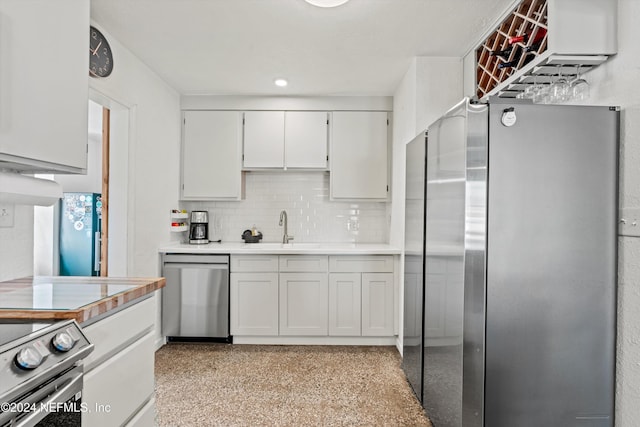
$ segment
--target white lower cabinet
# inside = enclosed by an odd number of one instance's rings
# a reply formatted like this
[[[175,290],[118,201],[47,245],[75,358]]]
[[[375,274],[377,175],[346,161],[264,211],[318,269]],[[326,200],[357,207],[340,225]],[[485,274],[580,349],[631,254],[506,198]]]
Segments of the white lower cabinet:
[[[155,332],[153,328],[156,315],[155,311],[156,303],[153,298],[149,298],[102,320],[83,328],[86,336],[95,345],[95,350],[85,361],[82,403],[87,405],[88,411],[82,413],[82,424],[90,426],[118,426],[137,419],[149,419],[150,415],[143,412],[149,410],[149,403],[153,401],[154,393],[154,370]]]
[[[303,337],[343,339],[347,337],[371,337],[388,339],[394,335],[395,284],[393,272],[393,256],[386,256],[268,255],[231,255],[231,332],[234,337]]]
[[[231,335],[255,335],[278,336],[278,273],[274,272],[268,273],[251,273],[241,272],[239,273],[231,273],[230,285],[231,289],[230,297]]]
[[[394,282],[392,273],[362,273],[362,336],[389,336],[393,335],[394,327]]]
[[[361,274],[357,273],[331,273],[329,276],[329,335],[336,336],[361,336],[361,303],[362,299],[361,294]]]
[[[154,333],[149,333],[141,339],[91,371],[84,376],[83,393],[83,401],[91,411],[82,414],[82,425],[110,427],[123,424],[146,403],[154,389],[154,374],[153,357],[149,358],[154,352]]]
[[[328,332],[328,281],[326,273],[280,273],[280,335],[299,336],[326,336]]]
[[[153,426],[157,425],[157,413],[155,405],[155,398],[153,398],[137,413],[135,417],[130,420],[126,425],[126,427],[146,427]]]

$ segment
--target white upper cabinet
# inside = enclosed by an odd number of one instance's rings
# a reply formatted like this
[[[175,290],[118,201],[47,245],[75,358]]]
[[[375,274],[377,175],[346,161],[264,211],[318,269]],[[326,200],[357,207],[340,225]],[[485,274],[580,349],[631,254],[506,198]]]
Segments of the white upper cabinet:
[[[244,149],[243,164],[244,168],[280,168],[284,167],[284,111],[251,111],[244,113]]]
[[[244,113],[244,156],[243,165],[245,169],[264,168],[289,168],[326,169],[327,165],[328,130],[328,112],[288,111],[251,111]]]
[[[182,200],[215,200],[219,199],[236,200],[242,197],[241,147],[241,134],[242,128],[241,113],[232,111],[185,111],[183,123],[182,168]]]
[[[388,193],[388,121],[387,112],[332,112],[330,168],[330,185],[331,199],[353,199],[386,200]]]
[[[90,21],[89,4],[86,0],[58,0],[53,2],[48,0],[1,0],[0,5],[0,40],[2,44],[0,51],[0,167],[33,172],[81,173],[85,170],[87,161],[89,32]]]
[[[286,112],[285,117],[285,164],[287,168],[311,168],[326,169],[327,165],[328,133],[329,120],[327,112]]]

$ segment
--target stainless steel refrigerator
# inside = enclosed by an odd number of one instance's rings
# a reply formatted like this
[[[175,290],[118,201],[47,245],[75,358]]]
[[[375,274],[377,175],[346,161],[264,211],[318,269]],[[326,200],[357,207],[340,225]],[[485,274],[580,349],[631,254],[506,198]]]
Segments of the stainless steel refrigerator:
[[[614,426],[617,240],[616,236],[619,115],[618,108],[589,106],[535,105],[529,102],[493,99],[483,104],[463,100],[428,128],[426,141],[422,134],[407,146],[407,174],[404,331],[403,369],[434,426]],[[420,250],[419,233],[424,242]]]

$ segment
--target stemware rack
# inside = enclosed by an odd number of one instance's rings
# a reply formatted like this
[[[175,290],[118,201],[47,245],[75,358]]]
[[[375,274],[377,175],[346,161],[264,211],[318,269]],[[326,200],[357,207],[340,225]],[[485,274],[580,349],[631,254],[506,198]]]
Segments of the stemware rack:
[[[514,98],[530,84],[550,84],[560,75],[571,80],[578,74],[583,74],[607,60],[609,56],[617,52],[615,20],[617,9],[616,0],[522,0],[498,23],[493,31],[487,35],[475,50],[476,68],[476,96],[481,99],[496,95],[500,97]],[[524,37],[514,42],[513,37]],[[589,20],[585,21],[585,17],[593,17]]]

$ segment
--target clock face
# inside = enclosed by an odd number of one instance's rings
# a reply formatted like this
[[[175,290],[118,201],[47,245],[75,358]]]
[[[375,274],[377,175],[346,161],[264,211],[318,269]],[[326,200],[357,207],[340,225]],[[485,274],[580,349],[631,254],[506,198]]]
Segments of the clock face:
[[[101,32],[92,26],[90,28],[89,64],[89,74],[93,77],[106,77],[110,75],[113,69],[113,57],[111,49],[106,39]]]

